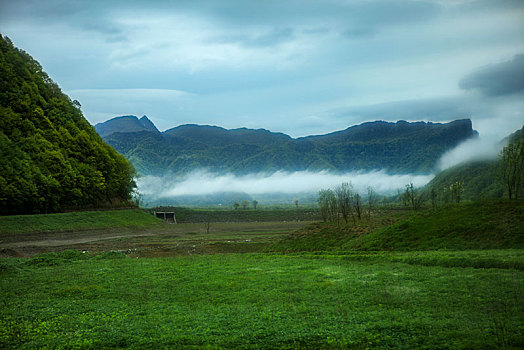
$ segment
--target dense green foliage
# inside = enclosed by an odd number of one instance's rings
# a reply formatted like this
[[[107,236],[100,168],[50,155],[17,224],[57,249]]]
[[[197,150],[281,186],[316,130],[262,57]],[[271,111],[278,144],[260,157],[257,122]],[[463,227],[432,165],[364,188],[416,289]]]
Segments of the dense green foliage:
[[[461,164],[445,170],[437,174],[423,190],[425,196],[429,198],[431,189],[435,191],[438,201],[443,202],[450,202],[451,198],[450,187],[455,183],[460,181],[463,185],[463,200],[473,200],[487,198],[498,198],[502,197],[505,191],[499,169],[501,163],[497,160],[491,160],[489,161],[478,161]]]
[[[153,228],[163,225],[163,221],[157,219],[152,215],[142,210],[136,209],[128,209],[124,210],[90,211],[79,212],[61,213],[38,215],[22,215],[0,216],[0,236],[16,234],[44,232],[56,232],[76,230],[106,229],[117,228],[133,228],[148,227]]]
[[[493,249],[524,248],[524,202],[492,201],[484,201],[455,205],[449,205],[430,210],[410,213],[406,212],[400,212],[389,218],[391,224],[382,225],[364,220],[355,224],[346,225],[330,223],[314,224],[272,245],[271,250],[276,251],[294,251],[349,250],[424,250],[447,249],[457,250],[468,249]]]
[[[72,250],[60,253],[40,255],[28,260],[0,259],[0,288],[3,292],[3,301],[0,305],[0,344],[6,348],[258,348],[262,349],[321,348],[373,348],[377,349],[466,348],[495,349],[524,346],[523,284],[524,272],[513,269],[425,266],[423,253],[411,257],[404,254],[367,256],[364,262],[351,256],[317,255],[312,256],[256,254],[204,255],[162,259],[131,259],[115,252],[92,258]],[[499,259],[504,259],[499,252],[481,252],[478,256],[490,260],[496,266]],[[477,258],[468,253],[451,253],[466,266]],[[432,260],[450,261],[446,256],[429,253]]]
[[[129,200],[134,186],[134,169],[127,160],[104,142],[89,123],[84,118],[78,106],[71,101],[49,77],[32,57],[23,51],[15,48],[8,38],[0,36],[0,160],[0,214],[56,212],[67,208],[94,207],[109,203],[113,205]]]
[[[303,170],[320,171],[376,170],[381,169],[391,172],[404,173],[414,172],[425,173],[431,172],[442,154],[462,141],[476,135],[472,129],[470,120],[459,120],[446,124],[439,124],[419,122],[413,123],[402,121],[395,123],[379,122],[365,123],[331,134],[294,139],[285,134],[275,133],[261,129],[256,130],[244,128],[229,130],[213,126],[191,125],[182,125],[161,133],[155,130],[149,132],[150,124],[137,131],[137,126],[142,123],[135,117],[119,117],[96,126],[106,141],[129,159],[141,174],[185,173],[197,169],[205,168],[212,171],[229,172],[237,174],[283,171],[299,171]]]

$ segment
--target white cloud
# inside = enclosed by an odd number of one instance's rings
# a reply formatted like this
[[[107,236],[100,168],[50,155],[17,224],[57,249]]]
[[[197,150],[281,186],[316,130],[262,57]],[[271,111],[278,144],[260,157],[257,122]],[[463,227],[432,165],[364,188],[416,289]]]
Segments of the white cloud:
[[[344,182],[351,182],[355,190],[363,194],[367,191],[367,186],[371,186],[380,194],[390,194],[410,183],[418,187],[425,185],[432,179],[434,175],[389,175],[383,171],[365,172],[353,172],[342,174],[333,174],[325,171],[316,173],[305,171],[287,173],[280,171],[270,175],[264,174],[253,174],[242,176],[236,176],[232,174],[217,174],[201,170],[193,172],[181,178],[175,179],[169,177],[143,176],[138,181],[138,189],[142,193],[153,198],[173,198],[178,196],[199,195],[208,195],[226,192],[242,192],[251,195],[273,194],[280,193],[289,194],[309,192],[315,193],[321,189],[332,188]]]
[[[464,162],[479,160],[487,160],[496,158],[503,146],[500,139],[489,138],[483,137],[479,137],[465,141],[442,156],[438,163],[438,169],[443,170]]]

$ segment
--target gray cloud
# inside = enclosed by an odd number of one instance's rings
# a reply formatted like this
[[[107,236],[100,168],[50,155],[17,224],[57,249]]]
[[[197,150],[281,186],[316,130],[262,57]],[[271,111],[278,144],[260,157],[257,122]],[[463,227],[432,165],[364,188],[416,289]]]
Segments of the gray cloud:
[[[294,36],[292,28],[274,28],[264,33],[257,35],[232,35],[211,39],[210,42],[233,44],[237,44],[246,47],[269,47],[278,45],[292,40]]]
[[[502,86],[492,85],[485,74],[470,74],[469,89],[459,89],[459,82],[468,72],[487,63],[498,62],[523,52],[524,23],[522,19],[523,0],[482,1],[454,0],[403,1],[397,0],[301,0],[279,1],[203,0],[151,1],[139,0],[91,1],[69,0],[0,0],[0,31],[11,38],[16,45],[33,55],[60,86],[81,101],[85,115],[93,123],[114,115],[131,114],[148,114],[162,129],[185,123],[217,124],[230,128],[246,126],[284,132],[296,136],[334,131],[365,121],[380,119],[442,121],[471,116],[475,125],[482,125],[483,130],[500,129],[500,133],[507,132],[523,119],[523,103],[516,100],[521,95],[502,89],[511,85],[511,91],[521,88],[506,82]],[[190,98],[172,98],[159,90],[188,91]],[[484,99],[478,91],[489,95]]]
[[[518,54],[510,61],[486,66],[466,76],[460,81],[459,86],[463,89],[468,90],[472,89],[481,91],[485,96],[498,96],[524,92],[524,54]]]
[[[330,113],[337,118],[354,118],[357,120],[378,120],[396,120],[400,119],[415,120],[421,120],[444,121],[471,116],[473,110],[468,105],[470,104],[462,97],[435,97],[435,98],[395,101],[372,105],[358,106],[335,110]]]

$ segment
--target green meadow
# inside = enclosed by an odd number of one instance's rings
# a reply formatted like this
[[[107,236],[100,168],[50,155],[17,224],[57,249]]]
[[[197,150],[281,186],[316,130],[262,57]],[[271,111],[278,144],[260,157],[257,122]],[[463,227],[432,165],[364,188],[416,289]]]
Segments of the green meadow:
[[[64,246],[46,246],[47,252],[17,257],[0,257],[0,348],[17,349],[51,348],[68,349],[130,348],[297,349],[512,349],[524,347],[524,258],[522,220],[522,203],[467,204],[413,213],[404,211],[386,212],[361,222],[344,224],[287,222],[213,223],[208,227],[202,222],[168,225],[143,212],[119,211],[100,213],[76,213],[84,222],[93,215],[114,215],[115,220],[107,220],[108,230],[118,228],[119,238],[101,236],[97,240]],[[9,237],[5,234],[0,238],[30,244],[23,236],[40,237],[36,229],[20,229]],[[20,228],[34,216],[0,218],[17,221]],[[449,220],[466,223],[476,217],[474,231],[462,224],[448,225]],[[70,226],[65,219],[61,224],[54,224],[59,238],[65,235],[59,228]],[[134,224],[116,220],[121,214],[135,217]],[[132,227],[138,227],[137,220],[142,221],[146,236]],[[78,233],[90,237],[104,230],[98,226],[92,233]],[[50,231],[42,231],[45,237],[51,237]]]
[[[72,250],[56,254],[47,254],[24,260],[3,260],[0,287],[3,292],[0,322],[0,341],[6,348],[122,348],[404,348],[499,348],[524,346],[524,271],[519,269],[484,266],[480,268],[468,267],[471,254],[454,253],[467,267],[418,264],[408,253],[371,256],[362,261],[341,255],[222,254],[146,259],[133,259],[117,253],[107,253],[93,258]],[[481,251],[482,256],[495,262],[502,257],[500,252]],[[513,251],[515,259],[522,261],[523,251]]]

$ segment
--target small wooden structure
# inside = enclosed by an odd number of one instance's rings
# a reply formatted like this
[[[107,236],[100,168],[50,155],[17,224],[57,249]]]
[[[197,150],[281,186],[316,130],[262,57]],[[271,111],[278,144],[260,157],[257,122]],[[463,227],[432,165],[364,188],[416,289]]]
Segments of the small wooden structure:
[[[154,213],[155,217],[162,219],[167,222],[175,223],[176,225],[176,217],[174,212],[159,212],[155,211]]]

